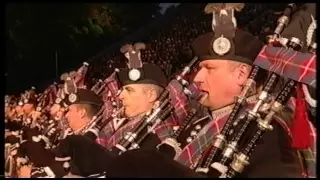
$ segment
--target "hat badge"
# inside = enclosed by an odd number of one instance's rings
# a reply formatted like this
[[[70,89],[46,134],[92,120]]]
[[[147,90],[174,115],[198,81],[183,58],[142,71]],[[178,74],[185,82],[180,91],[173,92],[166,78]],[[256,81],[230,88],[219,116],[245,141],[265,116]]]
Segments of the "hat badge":
[[[42,108],[39,106],[35,109],[39,112],[40,112]]]
[[[73,93],[69,95],[68,100],[72,103],[74,103],[77,99],[77,95]]]
[[[139,70],[134,68],[130,70],[128,75],[129,75],[130,80],[135,81],[136,81],[140,78],[141,74]]]
[[[19,101],[18,105],[21,106],[23,105],[23,102],[21,101]]]
[[[231,43],[227,38],[223,37],[223,34],[222,36],[216,39],[213,43],[213,49],[215,53],[221,56],[222,56],[230,51],[231,47]]]
[[[61,98],[57,98],[55,101],[56,104],[58,104],[63,100]]]

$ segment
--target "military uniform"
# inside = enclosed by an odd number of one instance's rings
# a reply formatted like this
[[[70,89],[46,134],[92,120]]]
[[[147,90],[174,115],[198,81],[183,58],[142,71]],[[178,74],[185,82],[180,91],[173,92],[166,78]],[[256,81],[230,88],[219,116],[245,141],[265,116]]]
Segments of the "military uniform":
[[[11,131],[11,135],[6,137],[5,139],[6,145],[6,164],[5,162],[6,168],[6,175],[11,176],[15,171],[15,166],[19,166],[25,163],[27,163],[27,159],[24,158],[22,161],[21,156],[25,157],[24,151],[22,151],[21,143],[27,139],[28,135],[28,134],[33,133],[38,131],[35,131],[31,130],[35,128],[33,128],[27,127],[30,126],[32,121],[30,117],[27,117],[31,115],[24,114],[20,114],[16,116],[18,117],[12,117],[16,120],[9,120],[7,123],[7,128],[6,126],[7,131]],[[36,93],[35,95],[34,89],[31,89],[22,94],[18,103],[18,107],[19,105],[21,108],[26,104],[31,104],[35,105],[37,102]]]
[[[33,168],[33,171],[39,171],[39,168],[43,170],[37,175],[43,177],[47,176],[56,177],[61,177],[66,176],[70,171],[72,174],[85,176],[91,174],[101,172],[104,164],[99,164],[98,162],[104,163],[109,161],[101,161],[103,158],[98,156],[106,151],[101,147],[92,145],[96,143],[84,136],[74,135],[69,135],[58,144],[58,146],[50,150],[50,153],[43,153],[44,159],[49,158],[53,165],[53,167],[38,164],[37,166]],[[76,93],[70,94],[66,100],[66,102],[69,106],[73,104],[89,104],[94,105],[100,107],[102,103],[101,99],[95,94],[92,91],[84,89],[78,89]],[[81,129],[81,132],[78,134],[85,134],[87,129]],[[39,150],[46,152],[49,150],[41,149],[39,147]],[[89,156],[90,153],[93,156]]]
[[[263,45],[258,39],[249,33],[237,28],[235,18],[230,14],[226,15],[214,15],[213,26],[214,32],[207,33],[197,38],[193,43],[193,50],[200,60],[226,60],[239,62],[251,65],[256,56],[258,55]],[[289,147],[290,139],[287,132],[287,128],[283,123],[282,117],[275,117],[276,121],[273,122],[274,130],[265,134],[255,149],[250,157],[250,164],[240,176],[243,177],[301,177],[301,170],[297,155],[294,150]],[[215,136],[220,132],[232,110],[233,105],[229,105],[225,107],[211,112],[211,120],[198,134],[196,138],[182,150],[182,152],[176,160],[188,167],[194,167],[198,163],[200,158],[212,145]],[[252,108],[257,99],[255,95],[247,99],[248,105],[242,108],[239,114],[247,108]],[[242,123],[238,123],[231,132],[235,133]],[[208,177],[217,177],[209,171]],[[206,10],[211,9],[206,7]]]
[[[161,122],[155,129],[155,133],[150,133],[143,143],[138,144],[144,147],[151,147],[153,148],[169,135],[173,133],[172,127],[179,124],[182,117],[187,115],[185,108],[184,103],[187,99],[178,98],[176,89],[174,83],[168,83],[167,79],[164,73],[156,66],[152,64],[142,62],[140,56],[140,49],[136,48],[137,44],[133,46],[129,45],[123,46],[129,48],[123,52],[128,59],[128,67],[122,69],[116,74],[116,78],[118,81],[120,86],[131,84],[153,84],[165,88],[168,86],[168,89],[170,93],[171,103],[175,108],[175,112],[174,115]],[[141,123],[141,117],[137,118],[133,118],[121,127],[116,129],[112,120],[106,127],[101,131],[99,136],[97,142],[108,149],[112,148],[114,146],[122,139],[123,139],[127,132],[130,132],[137,124]]]

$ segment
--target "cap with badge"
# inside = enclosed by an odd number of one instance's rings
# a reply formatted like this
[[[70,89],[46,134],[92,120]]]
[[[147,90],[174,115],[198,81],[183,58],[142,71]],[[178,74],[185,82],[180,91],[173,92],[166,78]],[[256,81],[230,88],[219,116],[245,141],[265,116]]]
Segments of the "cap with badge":
[[[207,33],[202,35],[195,40],[192,45],[193,50],[196,56],[198,56],[200,60],[228,60],[240,62],[245,63],[251,65],[263,46],[263,42],[248,32],[237,28],[237,24],[236,19],[234,16],[234,11],[241,11],[245,5],[242,3],[209,3],[205,8],[205,12],[208,14],[212,13],[213,17],[212,22],[212,28],[213,32]]]
[[[99,106],[101,106],[103,103],[102,99],[96,94],[90,90],[84,89],[77,89],[76,92],[69,94],[67,99],[65,101],[69,106],[73,104],[89,104]]]
[[[75,83],[74,80],[75,75],[76,77],[76,72],[73,71],[69,73],[64,73],[60,76],[60,80],[64,83],[63,84],[59,84],[57,88],[58,89],[55,95],[56,97],[55,101],[54,102],[55,104],[59,104],[62,107],[67,108],[68,106],[66,98],[68,97],[68,95],[76,91],[77,88]]]
[[[127,68],[120,69],[120,70],[117,74],[120,82],[122,86],[130,84],[152,84],[157,85],[161,87],[166,87],[168,82],[167,78],[165,74],[160,68],[153,64],[147,63],[143,63],[141,59],[141,54],[140,50],[145,49],[145,46],[146,47],[144,43],[136,43],[133,45],[128,44],[124,46],[119,50],[126,55],[124,56],[128,59]]]
[[[21,98],[18,104],[19,106],[23,106],[25,104],[32,104],[36,105],[37,101],[37,96],[35,90],[35,89],[33,86],[30,90],[26,90],[25,93],[21,94]]]

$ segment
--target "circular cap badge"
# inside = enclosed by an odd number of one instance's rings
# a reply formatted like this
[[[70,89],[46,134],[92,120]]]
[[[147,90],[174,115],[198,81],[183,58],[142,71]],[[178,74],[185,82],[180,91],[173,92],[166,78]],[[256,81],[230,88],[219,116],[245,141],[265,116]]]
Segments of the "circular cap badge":
[[[39,113],[40,112],[42,108],[38,106],[36,109]]]
[[[129,79],[133,81],[136,81],[140,78],[141,74],[139,70],[137,69],[131,69],[129,72]]]
[[[72,103],[74,103],[77,99],[77,95],[72,93],[72,94],[69,95],[68,100]]]
[[[21,106],[23,105],[23,102],[21,101],[19,101],[18,105]]]
[[[56,104],[59,104],[62,100],[62,99],[58,97],[55,101]]]
[[[231,44],[229,40],[228,39],[223,37],[222,35],[221,37],[217,38],[213,43],[213,48],[214,52],[221,56],[229,52],[231,48]]]

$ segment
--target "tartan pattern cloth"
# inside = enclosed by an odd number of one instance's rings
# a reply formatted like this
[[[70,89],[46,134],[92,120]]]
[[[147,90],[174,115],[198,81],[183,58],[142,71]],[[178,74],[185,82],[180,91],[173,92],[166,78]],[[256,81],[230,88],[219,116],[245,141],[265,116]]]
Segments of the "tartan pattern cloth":
[[[58,128],[64,130],[68,129],[70,127],[68,122],[66,118],[64,117],[61,118],[63,119],[58,120]]]
[[[43,108],[44,108],[52,104],[56,98],[57,90],[57,88],[55,84],[50,85],[47,89],[46,87],[45,91],[37,98],[38,105],[39,105]]]
[[[273,47],[266,44],[262,49],[259,54],[256,58],[254,64],[266,70],[273,72],[290,79],[309,85],[316,88],[316,55],[309,53],[304,53],[285,48]]]
[[[106,148],[109,149],[116,145],[126,134],[126,133],[131,131],[142,119],[140,118],[135,118],[137,119],[133,119],[128,123],[119,129],[109,138],[107,142],[103,140],[104,144],[100,144],[102,145]],[[158,136],[161,141],[173,134],[173,130],[174,122],[172,117],[170,117],[167,119],[159,125],[154,129],[155,132]]]
[[[187,96],[183,93],[183,90],[181,85],[178,81],[174,79],[169,83],[167,88],[169,92],[169,96],[171,105],[174,107],[174,112],[175,118],[171,119],[174,120],[176,120],[175,124],[178,125],[181,123],[179,122],[183,120],[187,117],[189,108],[189,100]]]
[[[170,102],[174,109],[173,115],[166,119],[164,123],[156,128],[156,132],[162,141],[162,138],[172,134],[171,130],[167,128],[179,125],[182,120],[187,117],[188,113],[189,105],[189,101],[185,94],[182,91],[182,86],[175,80],[173,80],[169,83],[167,88],[169,92]],[[130,131],[134,126],[134,124],[130,124],[126,125],[121,129],[117,130],[119,134],[114,134],[116,133],[113,127],[113,122],[110,122],[99,134],[99,138],[95,141],[102,146],[107,147],[107,144],[112,144],[118,140],[118,139],[123,137],[124,133]],[[109,104],[105,104],[107,109],[105,110],[107,114],[103,117],[110,117],[113,110],[110,102],[104,102]],[[111,80],[110,87],[111,91],[116,92],[118,87],[116,81]],[[139,121],[137,120],[134,122],[136,123]],[[134,123],[133,121],[129,123]]]
[[[105,85],[106,83],[105,89],[102,94],[104,94],[102,96],[104,103],[104,108],[103,116],[104,120],[108,120],[108,119],[113,113],[115,109],[112,103],[113,98],[116,98],[116,102],[120,103],[119,102],[118,96],[117,98],[116,95],[119,89],[118,81],[116,76],[116,72],[113,72],[109,77],[104,80]],[[113,128],[112,121],[110,121],[99,133],[99,135],[97,139],[96,140],[97,143],[105,147],[108,140],[114,133],[115,132]]]
[[[201,91],[196,83],[191,83],[193,84],[190,84],[188,88],[192,93],[192,99],[197,100],[201,100],[199,99],[203,96],[204,92]]]
[[[113,98],[116,98],[116,102],[119,103],[118,97],[116,97],[117,93],[119,89],[118,82],[116,75],[116,71],[109,76],[109,77],[104,80],[104,82],[106,85],[104,90],[102,94],[104,95],[102,96],[104,103],[104,107],[105,109],[103,113],[103,117],[106,119],[110,117],[113,111],[114,107],[112,106],[112,102]]]
[[[88,70],[88,67],[84,65],[83,65],[77,70],[77,74],[74,81],[78,89],[79,88],[85,88],[85,77]]]
[[[49,96],[48,99],[48,105],[49,105],[53,104],[57,97],[58,88],[57,87],[54,83],[52,86],[51,84],[51,91],[48,96]]]
[[[213,110],[210,122],[201,130],[196,138],[183,149],[181,153],[176,160],[182,164],[188,167],[194,165],[203,152],[211,146],[213,142],[214,138],[222,129],[228,118],[228,117],[232,110],[232,105],[228,106],[214,111]],[[252,96],[248,98],[248,103],[253,104],[256,100],[256,96]]]
[[[232,110],[232,109],[227,107],[219,110],[220,112],[215,111],[212,113],[213,117],[211,122],[203,128],[197,137],[188,145],[184,148],[182,152],[177,159],[177,161],[186,166],[189,167],[195,164],[204,151],[205,151],[213,144],[214,136],[218,134],[222,129],[228,117]],[[316,177],[316,169],[315,165],[316,151],[316,137],[315,139],[316,133],[315,128],[313,127],[311,122],[309,122],[312,129],[310,136],[313,138],[314,143],[312,147],[303,150],[299,150],[299,157],[301,161],[302,175],[304,177]],[[288,134],[289,137],[291,137],[291,133],[289,128],[290,120],[293,118],[284,118],[276,114],[275,119]],[[288,103],[285,109],[288,110],[288,109],[292,111],[292,108],[295,109],[294,98],[291,98]],[[250,99],[249,107],[254,105],[254,99]],[[302,164],[306,162],[306,167]]]

